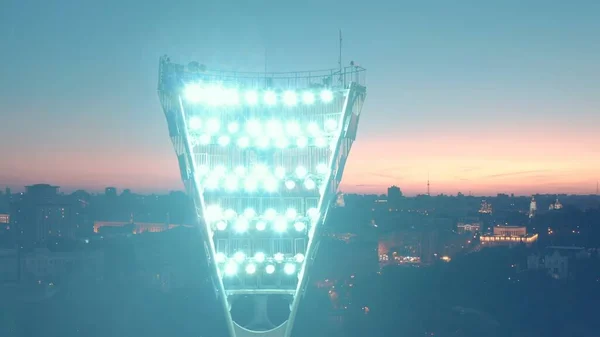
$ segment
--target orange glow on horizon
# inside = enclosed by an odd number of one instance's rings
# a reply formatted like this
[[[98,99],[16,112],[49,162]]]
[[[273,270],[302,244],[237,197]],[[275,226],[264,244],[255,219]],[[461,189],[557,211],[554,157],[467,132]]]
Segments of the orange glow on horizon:
[[[565,137],[559,134],[545,135],[534,135],[523,133],[510,136],[479,135],[459,136],[438,134],[432,135],[405,135],[392,142],[385,138],[373,139],[359,136],[354,145],[347,163],[341,190],[346,193],[386,193],[389,186],[398,185],[406,195],[425,194],[428,172],[430,180],[432,194],[455,194],[459,192],[476,195],[494,195],[498,193],[513,193],[520,195],[539,193],[595,194],[596,181],[600,179],[600,136],[586,135]],[[0,173],[0,181],[9,183],[15,187],[44,182],[61,186],[63,191],[82,189],[101,191],[107,186],[115,186],[120,189],[127,188],[144,193],[154,192],[159,193],[183,189],[175,156],[167,142],[164,148],[138,153],[124,147],[113,153],[40,153],[33,159],[24,156],[0,163],[0,171],[12,174]],[[131,152],[135,155],[122,155]]]

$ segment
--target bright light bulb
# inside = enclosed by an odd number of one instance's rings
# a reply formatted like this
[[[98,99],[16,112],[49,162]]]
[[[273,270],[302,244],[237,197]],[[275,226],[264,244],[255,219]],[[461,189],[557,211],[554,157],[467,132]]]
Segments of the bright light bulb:
[[[261,137],[259,137],[257,141],[257,145],[258,147],[263,149],[268,147],[269,145],[269,138],[265,136]]]
[[[254,274],[256,271],[256,265],[252,264],[248,264],[245,269],[246,273],[250,275]]]
[[[245,98],[246,103],[250,105],[256,105],[258,102],[258,93],[255,91],[247,91],[244,96]]]
[[[239,131],[239,124],[236,122],[230,122],[228,126],[228,131],[233,134]]]
[[[239,251],[234,254],[234,260],[239,263],[242,263],[244,261],[246,257],[244,253],[240,251]]]
[[[266,219],[270,221],[274,220],[277,215],[277,213],[274,208],[270,208],[265,211],[265,219]]]
[[[283,134],[283,127],[280,121],[276,120],[269,120],[266,125],[265,132],[267,132],[270,137],[277,137]]]
[[[236,213],[233,209],[228,209],[224,211],[224,217],[226,220],[230,220],[236,217],[237,214]]]
[[[288,263],[289,264],[285,264],[284,268],[284,272],[289,275],[293,274],[296,270],[296,268],[294,264]]]
[[[315,139],[315,146],[319,148],[324,148],[327,144],[327,143],[326,139],[322,137],[319,137]]]
[[[237,144],[240,148],[245,148],[249,146],[249,139],[246,137],[242,137],[238,139]]]
[[[291,180],[287,180],[285,183],[286,188],[290,190],[295,188],[296,184],[295,182]]]
[[[215,260],[217,263],[221,263],[225,262],[226,258],[226,255],[224,253],[220,252],[217,252],[215,256]]]
[[[306,92],[304,92],[302,96],[303,101],[305,104],[309,104],[309,105],[314,103],[315,101],[315,97],[313,93],[308,91]]]
[[[218,120],[213,118],[210,118],[206,123],[206,129],[209,134],[214,134],[218,132],[220,128],[220,124]]]
[[[243,213],[245,218],[250,219],[254,218],[256,215],[256,213],[254,209],[250,208],[246,208]]]
[[[235,231],[239,233],[242,233],[247,231],[249,226],[248,222],[245,218],[241,217],[243,218],[238,218],[235,223]]]
[[[296,175],[300,178],[302,179],[303,178],[307,175],[307,171],[305,167],[301,166],[298,166],[295,171]]]
[[[265,254],[261,252],[257,252],[254,257],[254,258],[257,263],[261,263],[265,261]]]
[[[185,99],[190,102],[195,103],[199,103],[202,99],[203,95],[203,91],[202,87],[198,84],[190,84],[186,86],[184,93]]]
[[[202,101],[207,104],[212,106],[216,106],[227,102],[226,96],[227,94],[225,89],[218,85],[211,85],[203,88],[203,96]]]
[[[337,124],[336,120],[332,119],[327,119],[324,126],[325,130],[329,131],[333,131],[336,130],[337,126]]]
[[[198,117],[191,117],[189,121],[189,125],[190,129],[195,130],[197,130],[201,128],[201,119]]]
[[[288,135],[293,137],[297,136],[301,133],[301,129],[298,123],[293,121],[287,123],[285,128],[286,132]]]
[[[269,274],[273,274],[275,271],[275,266],[271,265],[267,265],[265,269],[266,273]]]
[[[218,138],[218,144],[221,146],[225,146],[229,144],[230,140],[231,139],[227,136],[222,136]]]
[[[276,104],[277,102],[277,97],[274,91],[266,91],[264,95],[264,101],[266,104],[271,106]]]
[[[236,274],[237,274],[238,269],[238,265],[235,262],[231,261],[225,266],[225,274],[229,276],[233,276]]]
[[[264,180],[264,187],[267,192],[272,193],[276,192],[278,187],[278,180],[272,177],[269,177]]]
[[[314,135],[316,135],[320,133],[320,129],[318,124],[315,122],[310,122],[307,126],[307,130],[309,134]]]
[[[223,90],[223,95],[224,103],[228,105],[238,105],[240,101],[239,93],[237,89],[233,88],[231,88]]]
[[[332,101],[333,99],[333,94],[331,90],[326,90],[328,89],[321,91],[320,96],[321,100],[326,103],[328,103]]]
[[[305,257],[303,254],[299,253],[295,255],[295,261],[299,263],[302,263],[304,261]]]
[[[274,230],[279,233],[284,232],[287,230],[287,221],[285,218],[281,217],[279,218],[277,218],[274,223]]]
[[[308,139],[305,137],[299,137],[296,142],[298,147],[301,148],[302,148],[306,147],[308,143]]]
[[[235,174],[241,177],[242,177],[246,174],[245,173],[246,170],[244,166],[239,166],[234,169]]]
[[[296,222],[294,225],[294,229],[299,232],[303,231],[306,227],[306,225],[302,222]]]
[[[224,176],[227,170],[225,166],[223,165],[219,165],[215,167],[213,171],[214,171],[214,174],[220,177]]]
[[[277,138],[275,143],[277,148],[284,149],[288,147],[289,143],[287,139],[282,137],[278,138]]]
[[[209,190],[214,190],[218,189],[219,185],[219,180],[220,180],[218,176],[214,174],[213,174],[207,178],[205,184],[206,189]]]
[[[297,101],[297,97],[295,92],[291,91],[285,91],[283,97],[284,104],[288,106],[292,106],[296,105]]]
[[[238,185],[238,181],[237,177],[233,176],[230,176],[226,179],[225,184],[225,188],[229,191],[234,191],[236,190]]]
[[[199,176],[203,176],[207,174],[208,173],[210,169],[209,169],[208,165],[199,165],[196,171]]]
[[[316,170],[318,174],[326,174],[328,170],[328,168],[326,164],[322,163],[316,166]]]
[[[256,230],[260,231],[264,231],[266,228],[266,223],[263,221],[258,221],[256,224]]]
[[[227,227],[227,223],[224,221],[218,221],[216,225],[217,230],[222,231],[224,231]]]
[[[247,178],[244,184],[244,187],[247,192],[252,192],[256,191],[258,185],[256,180],[252,178]]]
[[[311,219],[315,220],[319,216],[319,212],[318,212],[317,208],[309,208],[307,212],[307,214]]]
[[[307,190],[311,190],[315,188],[316,186],[315,181],[309,178],[304,181],[304,186]]]
[[[284,259],[284,254],[280,253],[276,253],[275,255],[274,253],[274,260],[277,262],[282,262]]]
[[[256,164],[253,168],[253,173],[257,175],[260,179],[261,178],[268,174],[269,170],[267,166],[264,164]]]
[[[280,166],[275,169],[275,176],[280,179],[283,179],[285,177],[286,173],[285,168]]]
[[[206,207],[205,214],[204,214],[206,221],[212,222],[213,221],[220,220],[222,215],[222,211],[220,207],[217,205],[211,205]]]
[[[210,144],[211,139],[210,135],[206,134],[201,134],[199,138],[199,143],[202,145],[206,145]]]
[[[286,217],[291,220],[295,219],[297,216],[297,211],[295,209],[291,208],[290,208],[286,210]]]
[[[260,122],[256,120],[250,120],[246,125],[246,130],[249,135],[254,136],[258,136],[261,134],[261,130],[262,130]]]

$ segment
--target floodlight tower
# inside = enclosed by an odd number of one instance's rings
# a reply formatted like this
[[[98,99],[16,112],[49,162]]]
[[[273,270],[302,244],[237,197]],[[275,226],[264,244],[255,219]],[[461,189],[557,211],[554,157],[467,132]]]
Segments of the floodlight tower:
[[[204,243],[199,247],[207,257],[216,294],[222,305],[231,337],[254,336],[290,336],[295,316],[309,280],[311,268],[319,245],[320,231],[325,221],[329,207],[333,204],[350,148],[355,138],[361,109],[366,95],[365,70],[356,65],[334,70],[287,73],[240,73],[208,70],[194,61],[186,66],[173,63],[166,55],[160,59],[158,93],[168,123],[169,133],[178,159],[181,176],[187,191],[194,199]],[[269,314],[268,307],[276,304],[284,302],[286,316],[278,321]],[[251,317],[237,315],[236,306],[250,305]]]

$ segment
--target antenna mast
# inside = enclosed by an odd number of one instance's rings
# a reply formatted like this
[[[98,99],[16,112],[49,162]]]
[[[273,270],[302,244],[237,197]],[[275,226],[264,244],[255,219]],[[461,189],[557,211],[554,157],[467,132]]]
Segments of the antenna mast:
[[[429,176],[429,172],[428,172],[427,187],[427,195],[430,196],[430,183]]]

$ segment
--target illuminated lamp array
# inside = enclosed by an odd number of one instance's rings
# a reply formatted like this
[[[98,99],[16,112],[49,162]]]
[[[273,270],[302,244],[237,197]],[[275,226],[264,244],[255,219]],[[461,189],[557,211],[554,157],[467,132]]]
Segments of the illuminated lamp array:
[[[223,127],[217,118],[209,118],[205,120],[193,115],[188,122],[190,130],[195,134],[195,140],[201,145],[216,144],[222,146],[236,146],[240,148],[255,147],[261,149],[276,147],[282,149],[292,147],[303,148],[309,146],[315,146],[321,148],[328,146],[332,138],[338,130],[339,124],[334,118],[325,119],[321,127],[317,122],[309,122],[303,125],[294,121],[286,123],[273,119],[263,123],[257,120],[250,120],[243,122],[233,121]]]
[[[218,206],[209,206],[205,217],[207,222],[212,225],[213,230],[222,231],[232,228],[235,233],[244,233],[251,229],[262,231],[269,229],[277,233],[281,233],[286,232],[291,225],[295,231],[302,232],[307,228],[307,224],[314,222],[318,217],[318,211],[314,208],[310,208],[307,212],[306,216],[300,216],[295,209],[290,208],[283,214],[279,214],[273,209],[267,209],[263,215],[257,216],[255,211],[250,208],[246,209],[243,213],[238,216],[231,208],[222,212]]]
[[[281,253],[277,253],[272,256],[267,258],[264,253],[258,252],[252,257],[247,257],[243,252],[238,251],[229,259],[224,253],[220,252],[216,254],[216,262],[221,265],[223,273],[227,276],[232,276],[237,275],[240,270],[244,270],[249,275],[255,274],[257,271],[261,270],[268,274],[274,274],[279,268],[284,274],[291,275],[296,273],[298,269],[297,264],[301,264],[305,259],[304,254],[299,253],[292,257],[286,257]]]
[[[318,92],[307,90],[299,92],[291,90],[280,91],[270,90],[259,91],[257,90],[243,90],[233,87],[226,87],[222,85],[215,84],[191,83],[184,88],[184,97],[187,102],[194,104],[202,104],[210,106],[236,106],[242,104],[249,106],[254,106],[260,104],[269,107],[280,105],[291,107],[301,104],[306,105],[311,105],[317,102],[330,103],[334,98],[334,92],[328,89],[324,89]]]
[[[283,188],[290,191],[299,188],[306,190],[314,190],[319,188],[330,170],[325,163],[315,165],[314,172],[310,172],[303,166],[299,166],[292,172],[286,172],[285,167],[276,167],[272,173],[267,166],[261,164],[257,165],[250,170],[246,170],[244,166],[239,166],[229,172],[224,166],[218,166],[211,170],[208,166],[199,166],[197,171],[198,177],[207,191],[224,190],[234,192],[242,189],[249,193],[258,192],[277,193]]]

